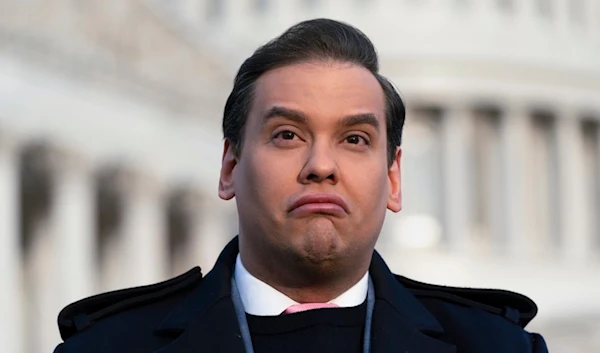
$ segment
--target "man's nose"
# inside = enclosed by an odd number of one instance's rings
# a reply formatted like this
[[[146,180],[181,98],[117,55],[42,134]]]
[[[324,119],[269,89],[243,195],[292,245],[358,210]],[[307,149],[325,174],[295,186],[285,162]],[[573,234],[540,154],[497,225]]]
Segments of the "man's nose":
[[[333,148],[327,144],[324,143],[314,144],[311,148],[309,152],[304,166],[300,175],[300,182],[304,184],[315,182],[327,182],[334,184],[338,182],[339,178],[339,171]]]

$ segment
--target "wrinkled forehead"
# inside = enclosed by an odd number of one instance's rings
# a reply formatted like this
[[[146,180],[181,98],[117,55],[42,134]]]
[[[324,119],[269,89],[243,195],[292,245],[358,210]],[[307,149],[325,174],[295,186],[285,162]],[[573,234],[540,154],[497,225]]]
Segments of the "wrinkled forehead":
[[[255,84],[249,118],[256,124],[263,124],[265,119],[271,118],[277,109],[303,113],[296,118],[308,118],[309,122],[336,119],[348,116],[361,115],[370,115],[377,119],[381,124],[385,125],[385,98],[383,90],[374,75],[365,68],[351,63],[333,62],[307,62],[282,67],[268,71],[259,78]]]

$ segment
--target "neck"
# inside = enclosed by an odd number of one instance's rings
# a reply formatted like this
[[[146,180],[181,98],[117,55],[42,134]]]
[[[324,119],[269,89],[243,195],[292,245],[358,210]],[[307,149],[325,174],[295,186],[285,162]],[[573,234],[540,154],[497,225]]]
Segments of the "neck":
[[[277,256],[277,254],[255,254],[240,247],[240,256],[243,264],[247,271],[255,277],[264,282],[298,303],[323,303],[328,302],[338,297],[360,281],[368,271],[372,253],[360,261],[353,256],[351,261],[339,261],[320,264],[309,264],[290,261],[290,256]]]

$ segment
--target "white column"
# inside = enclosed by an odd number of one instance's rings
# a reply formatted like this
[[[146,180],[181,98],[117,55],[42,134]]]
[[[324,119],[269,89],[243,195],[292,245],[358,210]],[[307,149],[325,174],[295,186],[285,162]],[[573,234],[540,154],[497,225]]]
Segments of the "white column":
[[[504,180],[502,175],[504,170],[501,161],[502,155],[502,128],[496,112],[481,110],[476,115],[476,127],[474,131],[474,143],[473,152],[476,156],[477,169],[476,174],[477,181],[473,183],[481,187],[475,199],[476,204],[472,206],[473,212],[478,216],[474,216],[477,234],[476,239],[477,251],[482,254],[492,251],[498,251],[506,243],[503,236],[504,212],[503,202],[504,192],[500,186]]]
[[[74,153],[62,150],[52,149],[48,155],[52,182],[51,203],[47,219],[43,220],[37,231],[35,248],[31,251],[35,285],[40,291],[36,311],[39,316],[35,319],[41,337],[37,345],[38,349],[55,346],[61,341],[56,321],[59,311],[70,303],[88,296],[95,294],[97,272],[95,266],[96,257],[94,218],[94,188],[89,166],[84,158]]]
[[[170,262],[170,276],[177,275],[185,272],[194,266],[198,266],[195,249],[196,243],[194,230],[196,227],[194,223],[199,213],[200,203],[200,196],[192,190],[189,189],[178,192],[176,199],[170,196],[171,201],[169,204],[169,208],[176,207],[167,211],[170,213],[176,212],[178,220],[182,220],[184,224],[175,225],[179,227],[183,226],[187,227],[182,230],[185,234],[185,244],[177,244],[176,252]],[[175,200],[175,205],[171,202]],[[169,237],[168,242],[172,241]]]
[[[600,157],[600,126],[598,122],[592,123],[588,122],[586,129],[592,129],[592,131],[584,131],[584,135],[587,135],[584,143],[585,145],[585,186],[588,190],[586,193],[586,203],[585,207],[588,211],[588,217],[589,227],[588,232],[590,236],[590,244],[591,260],[600,259],[600,254],[598,250],[600,249]]]
[[[588,257],[592,243],[589,232],[590,218],[590,211],[586,204],[586,193],[591,191],[585,187],[584,145],[580,121],[572,112],[567,111],[557,117],[557,142],[559,154],[559,177],[560,235],[565,257],[569,260],[576,262],[584,262]]]
[[[472,198],[470,178],[472,167],[470,159],[472,144],[472,115],[466,107],[450,107],[443,112],[442,131],[443,141],[442,152],[444,179],[444,230],[448,244],[454,251],[464,251],[469,246],[470,230],[472,220],[471,203]]]
[[[56,155],[56,166],[54,185],[54,201],[52,206],[51,221],[53,228],[53,235],[57,245],[56,259],[59,264],[59,275],[62,282],[61,297],[63,305],[93,294],[96,288],[96,266],[95,211],[95,188],[90,164],[81,156],[68,152],[63,152]]]
[[[512,103],[504,110],[501,125],[503,180],[503,193],[504,197],[503,204],[505,218],[504,225],[506,240],[506,248],[510,255],[517,256],[525,254],[531,245],[529,241],[530,231],[527,220],[530,214],[530,201],[527,196],[528,184],[530,177],[528,161],[528,154],[530,150],[529,142],[531,131],[531,117],[524,107]]]
[[[595,225],[591,233],[592,238],[592,242],[596,249],[600,248],[600,197],[600,177],[599,180],[594,180],[597,198],[596,199],[595,208],[591,210],[593,212],[591,217],[594,225]],[[597,165],[596,175],[600,176],[600,125],[598,129],[597,140],[598,138],[597,144],[596,159]],[[600,252],[596,251],[595,259],[600,261]],[[600,2],[599,4],[598,4],[600,9]]]
[[[215,197],[209,197],[207,196],[202,199],[198,209],[198,213],[193,224],[192,236],[194,251],[195,263],[202,268],[203,274],[212,268],[220,252],[226,243],[237,234],[229,229],[237,229],[238,220],[232,209],[234,202],[229,200],[230,205],[225,205],[226,201],[221,200]]]
[[[166,211],[164,195],[159,182],[151,177],[132,173],[127,183],[125,206],[122,228],[120,236],[123,237],[125,251],[121,254],[122,269],[126,274],[124,285],[128,287],[158,282],[166,279],[168,271],[168,245],[166,235]]]
[[[19,224],[19,177],[18,152],[16,148],[16,141],[9,135],[5,133],[0,133],[0,271],[0,285],[2,289],[0,293],[0,352],[24,352],[24,346],[23,317],[24,317],[21,291],[22,287],[21,254]]]
[[[596,213],[592,217],[597,227],[596,229],[598,232],[591,234],[596,237],[596,244],[600,247],[600,219],[598,218],[600,214],[600,195],[598,197],[596,207]],[[595,174],[600,176],[600,125],[598,128],[597,140],[598,138],[597,144],[598,148],[596,152],[597,170],[597,174]],[[600,194],[600,184],[600,180],[595,180],[597,192]],[[600,254],[598,254],[598,258],[600,258]]]

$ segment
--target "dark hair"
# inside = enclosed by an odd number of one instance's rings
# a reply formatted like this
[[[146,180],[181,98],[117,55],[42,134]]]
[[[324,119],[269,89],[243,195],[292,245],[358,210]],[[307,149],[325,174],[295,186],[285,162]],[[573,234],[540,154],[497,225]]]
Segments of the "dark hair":
[[[386,78],[379,74],[379,66],[377,54],[373,44],[366,35],[356,28],[344,23],[328,19],[315,19],[302,22],[293,26],[281,35],[256,50],[241,66],[236,76],[233,89],[228,98],[224,109],[223,124],[224,138],[230,142],[238,156],[241,152],[243,141],[244,127],[252,104],[254,84],[261,75],[270,70],[288,65],[316,60],[329,60],[352,63],[364,67],[374,75],[383,89],[386,101],[386,120],[388,163],[391,165],[395,155],[396,146],[400,146],[405,116],[405,107],[403,101],[394,87]]]

